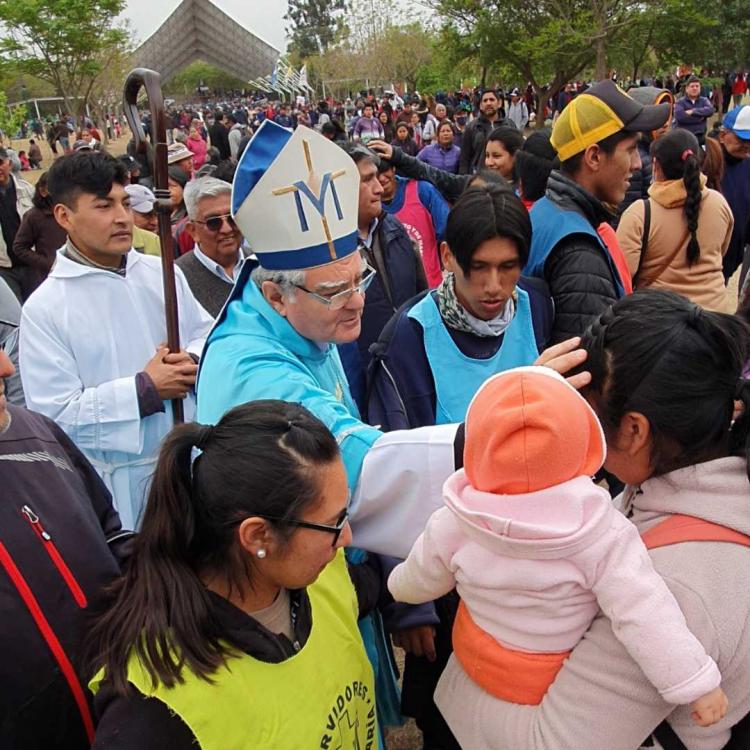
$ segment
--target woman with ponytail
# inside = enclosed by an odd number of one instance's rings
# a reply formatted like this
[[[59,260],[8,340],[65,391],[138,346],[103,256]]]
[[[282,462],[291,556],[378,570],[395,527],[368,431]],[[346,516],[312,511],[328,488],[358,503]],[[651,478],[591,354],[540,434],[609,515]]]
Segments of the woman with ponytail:
[[[671,705],[662,698],[616,637],[610,620],[600,613],[564,664],[538,707],[516,706],[493,698],[474,685],[455,659],[449,663],[435,694],[436,702],[462,746],[474,750],[635,750],[652,731],[664,750],[747,750],[750,742],[750,654],[750,588],[747,583],[750,566],[750,383],[740,375],[748,354],[749,327],[737,317],[708,311],[674,293],[645,289],[619,300],[583,333],[582,342],[592,380],[582,392],[599,417],[608,444],[604,467],[626,484],[626,491],[615,501],[636,526],[651,554],[651,561],[679,603],[689,628],[718,663],[729,706],[725,718],[710,727],[695,726],[688,709]],[[640,569],[624,570],[624,576],[639,577]],[[477,730],[477,717],[493,717]],[[735,419],[737,400],[744,405]]]
[[[623,214],[617,230],[617,237],[627,259],[635,288],[651,287],[668,289],[679,293],[708,310],[729,311],[730,301],[727,294],[722,271],[723,256],[729,246],[734,222],[730,207],[720,193],[706,187],[706,177],[700,172],[704,153],[693,134],[683,129],[675,129],[653,142],[651,148],[654,181],[649,190],[649,198],[631,204]]]
[[[111,605],[92,627],[89,655],[98,725],[94,748],[196,750],[317,747],[377,748],[373,677],[357,627],[357,602],[342,551],[352,539],[347,517],[348,485],[336,441],[324,425],[301,406],[278,401],[257,401],[231,409],[214,428],[189,423],[175,428],[164,441],[132,559],[125,575],[111,588]]]

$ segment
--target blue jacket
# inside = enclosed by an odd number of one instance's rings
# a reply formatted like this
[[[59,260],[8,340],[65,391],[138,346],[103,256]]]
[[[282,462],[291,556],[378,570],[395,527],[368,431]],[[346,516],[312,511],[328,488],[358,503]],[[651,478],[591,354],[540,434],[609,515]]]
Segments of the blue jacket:
[[[707,124],[706,126],[707,118],[714,114],[715,109],[709,100],[702,95],[694,102],[685,96],[676,100],[674,107],[674,115],[675,127],[686,129],[696,135],[700,135],[706,132]],[[687,110],[693,110],[692,114],[688,115]]]
[[[611,220],[611,215],[604,205],[589,192],[557,170],[553,170],[548,180],[546,196],[534,204],[530,212],[532,227],[532,241],[530,255],[523,274],[546,280],[555,306],[555,318],[550,343],[557,343],[573,336],[582,334],[589,324],[624,294],[622,280],[607,248],[596,229],[603,221]]]
[[[750,158],[739,160],[729,155],[722,146],[725,163],[725,171],[721,186],[721,190],[731,209],[734,217],[734,226],[729,246],[723,260],[724,276],[728,280],[743,261],[744,249],[750,237]]]
[[[367,415],[370,422],[379,425],[385,431],[412,428],[436,424],[436,387],[425,349],[422,328],[418,322],[408,316],[409,311],[425,296],[425,292],[408,301],[393,317],[383,331],[379,340],[371,349],[372,358],[368,381]],[[545,283],[539,280],[522,277],[517,286],[528,293],[531,305],[532,319],[537,347],[540,351],[547,345],[554,318],[552,303]],[[451,338],[466,356],[477,359],[486,359],[495,355],[502,344],[504,336],[494,338],[482,337],[448,328]]]
[[[259,399],[276,399],[301,403],[329,428],[339,443],[351,490],[355,489],[365,454],[382,433],[361,421],[355,404],[351,396],[335,345],[322,349],[314,342],[303,337],[269,305],[256,285],[250,278],[250,266],[245,264],[233,290],[208,339],[202,357],[197,387],[198,401],[197,420],[205,424],[214,424],[233,406]]]

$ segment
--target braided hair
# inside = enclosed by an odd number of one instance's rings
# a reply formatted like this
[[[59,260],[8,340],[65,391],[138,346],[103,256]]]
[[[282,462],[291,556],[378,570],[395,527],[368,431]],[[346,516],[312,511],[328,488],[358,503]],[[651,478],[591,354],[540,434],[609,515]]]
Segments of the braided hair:
[[[586,393],[598,415],[608,440],[612,440],[628,412],[638,412],[648,419],[653,439],[651,462],[654,477],[686,466],[730,455],[746,457],[750,478],[750,385],[741,375],[749,350],[750,328],[736,316],[706,311],[678,294],[662,290],[645,289],[621,299],[594,321],[583,335],[581,346],[589,353],[584,367],[593,376]],[[741,400],[744,406],[743,415],[733,422],[734,400]]]
[[[686,251],[688,266],[693,266],[700,258],[700,247],[697,237],[697,233],[702,195],[700,162],[703,153],[695,136],[687,130],[675,129],[653,142],[651,148],[651,156],[658,161],[665,178],[669,180],[683,179],[686,192],[684,211],[689,232],[689,240]]]

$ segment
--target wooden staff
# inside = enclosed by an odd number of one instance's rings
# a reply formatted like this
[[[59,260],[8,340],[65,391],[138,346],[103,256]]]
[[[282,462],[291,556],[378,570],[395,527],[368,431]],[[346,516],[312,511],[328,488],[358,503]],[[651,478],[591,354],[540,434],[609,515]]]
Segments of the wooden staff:
[[[134,137],[137,151],[145,152],[147,148],[146,137],[140,118],[137,102],[140,88],[145,87],[151,115],[151,136],[153,147],[153,180],[161,248],[161,256],[168,348],[171,353],[180,352],[178,309],[174,269],[174,256],[170,217],[172,209],[168,183],[168,172],[165,112],[159,73],[148,69],[136,68],[130,72],[126,79],[124,89],[124,112]],[[184,421],[182,399],[172,399],[172,406],[175,425]]]

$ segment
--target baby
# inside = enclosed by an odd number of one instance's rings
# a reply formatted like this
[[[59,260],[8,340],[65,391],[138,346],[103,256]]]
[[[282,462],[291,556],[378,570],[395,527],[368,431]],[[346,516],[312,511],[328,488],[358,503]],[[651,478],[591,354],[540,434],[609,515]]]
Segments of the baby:
[[[590,480],[604,462],[606,448],[602,429],[592,408],[560,375],[546,368],[524,367],[498,374],[483,383],[467,411],[464,466],[444,483],[445,507],[435,511],[405,562],[393,569],[387,584],[395,600],[415,604],[433,600],[456,588],[462,600],[453,630],[454,651],[465,672],[482,688],[501,700],[530,705],[539,704],[563,663],[601,609],[611,621],[614,632],[667,703],[691,706],[695,723],[709,727],[726,715],[727,704],[718,667],[690,631],[674,597],[654,568],[634,525],[615,509],[608,494]]]

